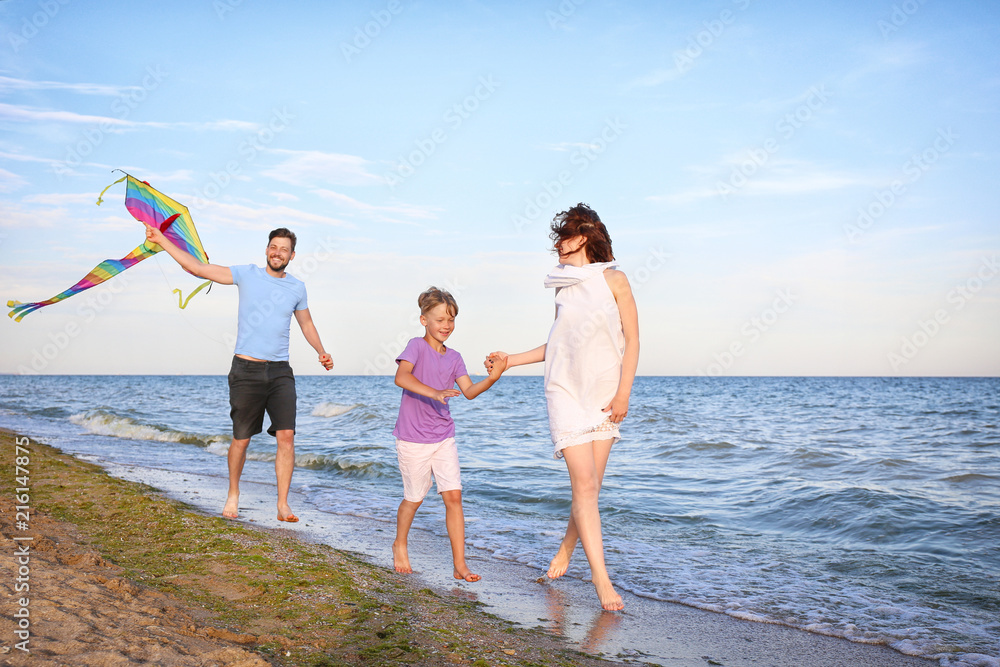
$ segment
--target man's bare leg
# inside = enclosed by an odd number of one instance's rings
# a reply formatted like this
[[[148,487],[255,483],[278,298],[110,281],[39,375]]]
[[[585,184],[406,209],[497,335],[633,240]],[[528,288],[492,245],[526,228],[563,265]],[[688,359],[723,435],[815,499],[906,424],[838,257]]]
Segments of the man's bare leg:
[[[275,462],[275,467],[277,482],[277,506],[278,520],[283,521],[295,522],[299,519],[293,514],[288,502],[288,496],[295,462],[294,447],[294,430],[290,429],[276,431],[277,446]]]
[[[571,513],[565,535],[557,553],[551,561],[547,574],[548,578],[555,579],[564,575],[568,568],[569,563],[579,538],[579,534],[573,517]],[[603,478],[610,454],[613,440],[595,441],[593,445],[594,462],[598,475],[599,490],[603,483]]]
[[[479,581],[481,577],[469,569],[465,557],[465,536],[464,513],[462,505],[461,490],[449,490],[441,493],[446,509],[446,525],[453,555],[454,570],[453,575],[455,579],[462,579],[469,582]]]
[[[229,448],[227,458],[229,473],[229,486],[227,498],[223,511],[223,516],[227,518],[237,518],[240,492],[239,484],[246,457],[246,452],[251,438],[239,439],[234,438]]]
[[[408,555],[408,533],[413,521],[416,512],[422,502],[409,501],[404,499],[400,504],[397,513],[396,538],[392,545],[394,568],[398,573],[412,573]]]
[[[563,450],[564,458],[569,473],[572,489],[572,513],[579,536],[590,566],[593,583],[603,609],[610,611],[622,610],[624,606],[621,597],[614,589],[606,569],[598,501],[600,486],[593,443],[569,447]]]

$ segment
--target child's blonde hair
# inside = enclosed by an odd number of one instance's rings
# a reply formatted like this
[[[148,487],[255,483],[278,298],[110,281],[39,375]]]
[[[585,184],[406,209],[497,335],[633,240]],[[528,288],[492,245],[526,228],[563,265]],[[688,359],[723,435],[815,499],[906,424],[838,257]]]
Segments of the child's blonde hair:
[[[452,295],[448,292],[432,286],[420,294],[418,298],[418,306],[420,307],[421,315],[425,315],[429,311],[441,304],[446,304],[448,312],[452,317],[456,317],[459,309],[456,301]]]

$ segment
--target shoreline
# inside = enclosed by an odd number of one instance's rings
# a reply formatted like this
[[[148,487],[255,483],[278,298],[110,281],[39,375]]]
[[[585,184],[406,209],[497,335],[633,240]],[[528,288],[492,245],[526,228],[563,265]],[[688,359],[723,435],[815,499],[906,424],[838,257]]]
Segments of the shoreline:
[[[909,667],[932,664],[926,659],[907,656],[885,646],[861,644],[787,627],[737,619],[725,615],[676,604],[657,602],[625,594],[626,613],[614,614],[599,611],[590,582],[565,577],[549,583],[542,572],[517,563],[481,556],[474,547],[469,549],[470,564],[483,575],[483,581],[471,584],[452,580],[446,545],[437,537],[422,530],[413,530],[411,552],[418,574],[407,576],[392,572],[389,548],[392,526],[384,522],[316,511],[296,497],[292,503],[303,520],[293,527],[278,523],[274,514],[274,485],[246,482],[241,501],[241,520],[232,523],[215,517],[224,500],[225,485],[222,477],[116,465],[95,466],[53,449],[51,458],[91,478],[105,471],[120,485],[145,488],[144,494],[170,498],[157,502],[187,505],[179,510],[211,525],[210,531],[238,529],[292,541],[301,547],[323,549],[361,563],[412,596],[431,589],[449,613],[453,605],[463,612],[504,623],[501,638],[522,637],[550,660],[568,648],[573,657],[558,656],[560,664],[602,664],[599,658],[579,654],[575,651],[630,662],[679,665],[729,665],[877,665]],[[495,660],[520,662],[506,654],[483,657],[464,656],[460,661],[486,660],[486,664],[501,664]],[[6,450],[12,450],[13,435],[0,434]],[[114,498],[102,498],[101,504],[113,502]]]

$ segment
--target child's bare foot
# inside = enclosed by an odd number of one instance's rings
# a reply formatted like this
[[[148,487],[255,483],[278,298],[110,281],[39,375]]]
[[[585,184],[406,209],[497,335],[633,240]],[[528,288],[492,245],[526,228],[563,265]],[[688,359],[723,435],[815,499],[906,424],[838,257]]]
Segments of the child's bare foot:
[[[394,563],[394,568],[396,572],[409,574],[413,572],[408,557],[408,550],[406,544],[398,544],[394,540],[392,547]]]
[[[624,605],[621,597],[614,589],[609,579],[606,583],[594,583],[596,591],[600,600],[603,609],[609,611],[620,611],[624,609]]]
[[[471,572],[467,566],[463,566],[460,570],[457,566],[454,570],[453,575],[455,579],[461,579],[470,582],[475,582],[481,580],[481,575]]]
[[[233,519],[238,518],[238,510],[239,494],[233,495],[229,494],[222,513],[225,518],[231,518]]]
[[[564,575],[568,569],[568,567],[572,553],[566,553],[561,546],[555,557],[551,560],[547,575],[550,579],[556,579]]]

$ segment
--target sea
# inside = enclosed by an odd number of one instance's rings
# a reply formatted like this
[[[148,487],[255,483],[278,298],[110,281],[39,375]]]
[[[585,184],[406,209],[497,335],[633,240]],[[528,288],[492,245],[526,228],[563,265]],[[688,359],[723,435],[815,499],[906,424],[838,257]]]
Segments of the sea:
[[[749,620],[779,624],[858,642],[887,645],[905,654],[934,659],[942,665],[1000,667],[1000,378],[764,377],[638,377],[621,441],[613,449],[600,499],[609,572],[618,587],[658,603],[677,603]],[[197,473],[215,470],[223,482],[230,430],[227,382],[225,376],[7,376],[0,376],[0,425],[97,462]],[[516,562],[544,571],[560,540],[571,505],[566,464],[552,457],[541,377],[507,376],[476,400],[451,399],[462,468],[468,546],[486,557]],[[299,376],[294,488],[313,512],[350,515],[382,522],[391,528],[402,492],[392,434],[401,394],[390,376]],[[245,477],[273,483],[274,440],[263,434],[252,439]],[[580,549],[567,576],[589,577]],[[444,535],[444,521],[427,520],[414,527]]]

